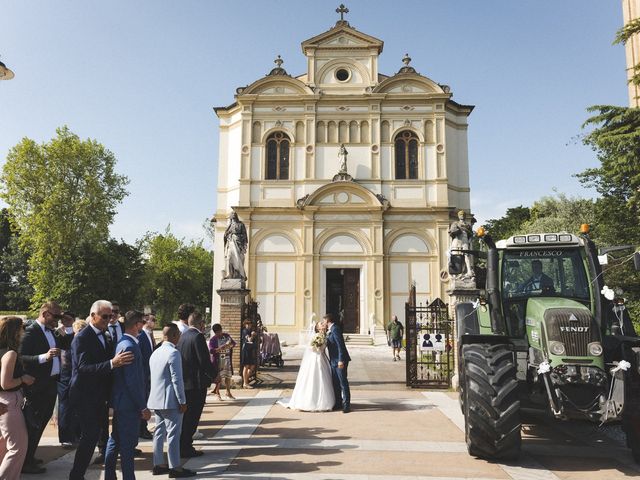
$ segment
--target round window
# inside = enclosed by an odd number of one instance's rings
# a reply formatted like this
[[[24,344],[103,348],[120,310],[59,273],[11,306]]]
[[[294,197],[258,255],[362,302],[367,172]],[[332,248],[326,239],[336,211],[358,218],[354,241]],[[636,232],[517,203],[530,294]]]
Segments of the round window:
[[[338,81],[344,82],[348,80],[350,76],[350,72],[347,69],[341,68],[336,71],[335,75]]]

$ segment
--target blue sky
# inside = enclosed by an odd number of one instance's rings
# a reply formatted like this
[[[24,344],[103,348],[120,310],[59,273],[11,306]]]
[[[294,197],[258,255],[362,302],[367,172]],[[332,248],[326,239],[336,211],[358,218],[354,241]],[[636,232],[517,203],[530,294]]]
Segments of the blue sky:
[[[0,57],[17,74],[13,80],[0,83],[0,165],[4,162],[8,150],[26,136],[41,142],[54,137],[56,127],[66,124],[78,135],[97,139],[117,155],[119,172],[130,177],[130,194],[121,206],[111,234],[131,242],[148,231],[162,231],[170,224],[175,234],[191,239],[203,237],[202,222],[214,212],[218,154],[217,120],[211,107],[232,104],[235,90],[269,73],[276,55],[281,54],[291,75],[303,74],[306,67],[299,43],[330,28],[336,22],[338,1],[204,1],[0,0],[1,35]],[[472,209],[480,220],[503,215],[506,208],[532,202],[556,189],[569,194],[591,196],[571,175],[597,164],[594,153],[575,140],[592,104],[627,104],[624,49],[610,44],[623,19],[619,1],[595,0],[444,0],[388,1],[359,0],[347,2],[351,26],[386,42],[380,60],[381,73],[395,74],[406,51],[413,59],[412,66],[437,82],[450,85],[456,101],[477,106],[469,119],[469,149]]]

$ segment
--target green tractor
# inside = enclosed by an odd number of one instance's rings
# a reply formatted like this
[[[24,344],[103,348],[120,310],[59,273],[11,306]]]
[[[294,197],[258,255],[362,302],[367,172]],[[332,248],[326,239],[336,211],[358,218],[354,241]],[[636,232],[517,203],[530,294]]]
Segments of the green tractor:
[[[600,424],[621,423],[636,462],[640,462],[640,343],[622,299],[616,298],[604,284],[596,247],[588,235],[588,225],[582,234],[553,233],[515,236],[496,243],[479,228],[478,236],[486,247],[486,283],[483,296],[473,303],[458,303],[455,310],[458,331],[460,402],[465,419],[465,436],[469,454],[486,459],[512,459],[518,456],[521,446],[521,412],[535,410],[562,420],[582,419]]]

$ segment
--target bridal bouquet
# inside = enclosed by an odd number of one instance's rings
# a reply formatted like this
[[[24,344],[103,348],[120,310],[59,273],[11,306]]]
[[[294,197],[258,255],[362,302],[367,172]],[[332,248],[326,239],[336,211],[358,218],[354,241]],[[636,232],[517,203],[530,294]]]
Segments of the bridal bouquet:
[[[313,349],[317,351],[319,349],[326,343],[326,334],[324,333],[317,333],[313,338],[310,345],[314,348]]]

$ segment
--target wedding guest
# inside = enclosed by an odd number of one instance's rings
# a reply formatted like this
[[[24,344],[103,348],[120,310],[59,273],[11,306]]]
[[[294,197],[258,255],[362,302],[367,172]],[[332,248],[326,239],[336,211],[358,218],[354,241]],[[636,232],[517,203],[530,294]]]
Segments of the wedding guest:
[[[124,326],[120,319],[120,307],[118,302],[112,300],[111,304],[112,306],[112,315],[109,321],[108,329],[108,333],[111,335],[114,345],[116,345],[122,337],[124,333]]]
[[[100,435],[103,419],[108,417],[108,409],[107,405],[112,374],[113,370],[132,363],[134,359],[132,352],[121,352],[112,357],[112,353],[105,337],[105,332],[112,316],[111,303],[105,300],[97,300],[91,307],[89,325],[77,333],[72,341],[72,375],[69,394],[70,407],[76,409],[81,427],[81,435],[68,480],[83,480]]]
[[[195,311],[195,305],[187,303],[185,304],[181,304],[178,308],[177,316],[178,314],[178,320],[174,322],[178,327],[182,335],[189,327],[188,319],[190,315]]]
[[[182,373],[182,361],[181,356],[175,346],[181,336],[178,327],[173,323],[163,328],[163,342],[153,353],[150,360],[151,388],[147,408],[154,410],[156,427],[154,432],[153,453],[153,475],[169,474],[171,478],[180,478],[194,476],[197,472],[180,467],[180,435],[183,419],[183,415],[187,410],[187,406]],[[164,456],[163,452],[165,436],[167,440],[167,450],[168,464],[164,462]]]
[[[154,345],[149,335],[145,330],[148,316],[146,314],[143,318],[143,326],[140,331],[137,338],[141,351],[144,374],[144,378],[145,400],[148,396],[150,390],[149,375],[150,377],[149,360],[154,349]],[[145,439],[152,439],[153,435],[148,431],[148,421],[142,418],[140,420],[139,437]]]
[[[243,388],[253,388],[250,384],[251,376],[255,373],[257,357],[257,334],[252,324],[251,320],[245,320],[241,335],[241,359],[243,382]]]
[[[36,379],[33,385],[25,389],[25,411],[29,441],[24,465],[22,469],[22,473],[41,474],[47,470],[35,456],[42,435],[47,424],[52,417],[58,393],[57,384],[61,369],[61,350],[69,349],[71,337],[66,335],[64,329],[57,330],[59,321],[62,317],[61,307],[55,302],[45,302],[41,307],[37,320],[26,329],[20,348],[20,353],[25,371]]]
[[[27,453],[28,439],[25,421],[22,411],[23,395],[21,391],[22,386],[29,386],[33,384],[35,378],[23,372],[23,367],[18,351],[23,332],[23,323],[19,317],[11,316],[0,317],[0,413],[0,473],[0,479],[18,479]]]
[[[386,329],[388,342],[392,349],[393,357],[393,361],[401,360],[400,356],[400,352],[402,348],[402,341],[404,334],[404,328],[402,324],[398,319],[396,315],[393,315],[392,321],[388,324]]]
[[[150,419],[150,412],[147,407],[146,389],[142,354],[139,344],[138,338],[144,322],[142,312],[131,310],[126,313],[124,319],[124,333],[116,347],[116,355],[127,352],[133,354],[133,362],[114,372],[113,384],[111,396],[111,404],[114,410],[112,432],[108,442],[105,457],[105,480],[116,480],[116,463],[118,455],[120,456],[123,480],[135,480],[134,456],[136,447],[138,443],[139,423],[139,418]]]
[[[218,400],[222,400],[220,393],[220,385],[224,381],[228,398],[235,399],[230,390],[231,383],[231,379],[233,375],[232,354],[232,350],[236,345],[236,343],[229,334],[223,332],[221,324],[213,324],[212,329],[214,334],[209,341],[209,351],[211,355],[211,362],[214,367],[214,371],[217,371],[216,386],[213,393],[217,396]]]
[[[186,399],[188,407],[183,419],[180,445],[181,457],[188,458],[200,456],[204,453],[193,448],[193,437],[198,425],[206,399],[206,391],[214,377],[213,368],[209,357],[206,340],[203,333],[204,327],[204,320],[201,314],[195,310],[188,318],[189,327],[180,337],[177,347],[181,355]]]
[[[60,444],[64,448],[72,448],[79,438],[79,424],[75,412],[68,407],[69,387],[72,373],[71,356],[71,351],[68,347],[66,350],[62,350],[60,355],[61,363],[60,375],[57,386],[58,396],[58,435]],[[73,325],[76,317],[75,313],[63,311],[62,324],[65,329],[66,334],[72,341],[74,334],[74,330]]]
[[[155,314],[151,313],[145,316],[145,324],[142,331],[146,334],[152,346],[152,350],[155,350],[157,347],[156,341],[154,335],[154,331],[156,323],[156,319]]]

